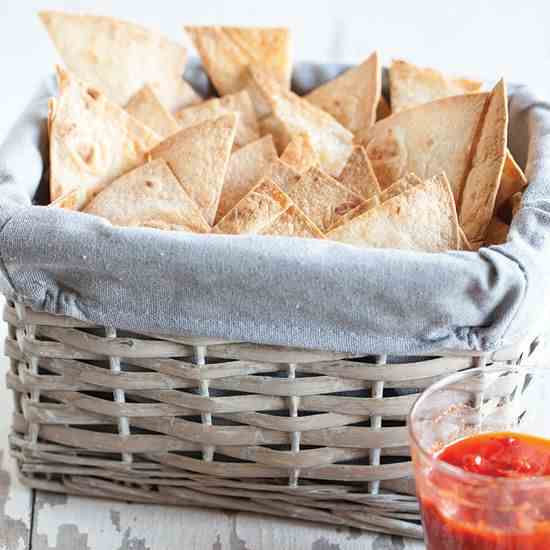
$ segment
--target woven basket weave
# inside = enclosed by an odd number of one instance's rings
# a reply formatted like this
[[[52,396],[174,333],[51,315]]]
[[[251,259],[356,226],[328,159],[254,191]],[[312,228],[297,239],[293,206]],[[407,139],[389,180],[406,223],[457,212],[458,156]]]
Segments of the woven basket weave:
[[[464,369],[497,362],[518,362],[519,350],[490,357],[450,356],[387,364],[387,356],[352,357],[348,354],[313,351],[198,338],[130,334],[48,314],[32,312],[20,304],[8,303],[4,315],[9,327],[5,351],[11,361],[6,383],[14,391],[15,405],[11,446],[23,482],[33,488],[141,502],[192,505],[258,512],[417,537],[423,535],[412,480],[405,418],[419,391],[441,376]]]

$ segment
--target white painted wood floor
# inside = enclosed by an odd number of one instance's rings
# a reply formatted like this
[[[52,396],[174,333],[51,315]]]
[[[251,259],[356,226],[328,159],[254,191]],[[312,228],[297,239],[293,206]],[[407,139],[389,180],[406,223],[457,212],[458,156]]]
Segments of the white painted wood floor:
[[[5,323],[0,329],[0,372],[2,376],[0,390],[0,550],[260,550],[421,550],[425,546],[417,541],[406,541],[400,538],[366,533],[360,531],[241,513],[152,505],[131,504],[56,494],[30,490],[18,483],[14,461],[9,457],[8,436],[11,421],[12,401],[11,391],[5,389],[4,376],[9,364],[3,356],[3,344],[5,336]],[[0,297],[0,312],[5,303]]]

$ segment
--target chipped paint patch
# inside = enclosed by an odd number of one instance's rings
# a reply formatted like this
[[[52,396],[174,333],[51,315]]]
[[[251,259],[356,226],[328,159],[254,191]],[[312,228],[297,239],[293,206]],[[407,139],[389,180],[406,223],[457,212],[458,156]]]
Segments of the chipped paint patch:
[[[120,511],[111,509],[110,512],[111,521],[112,523],[115,527],[118,532],[122,531],[121,530],[120,519]]]
[[[340,550],[340,545],[337,543],[332,543],[324,537],[322,537],[313,542],[310,550]]]
[[[402,537],[381,535],[378,535],[374,541],[372,546],[372,550],[404,550],[405,546]]]
[[[178,548],[193,549],[220,549],[250,550],[238,537],[231,539],[232,521],[226,514],[218,512],[168,506],[133,504],[80,497],[69,496],[65,504],[53,506],[50,500],[51,494],[38,491],[37,500],[40,504],[35,515],[35,532],[34,539],[40,542],[40,546],[34,545],[32,550],[49,550],[57,547],[60,543],[60,536],[67,526],[78,526],[78,531],[72,531],[77,541],[83,540],[82,535],[86,535],[86,546],[81,548],[75,545],[75,550],[116,550],[150,550]]]

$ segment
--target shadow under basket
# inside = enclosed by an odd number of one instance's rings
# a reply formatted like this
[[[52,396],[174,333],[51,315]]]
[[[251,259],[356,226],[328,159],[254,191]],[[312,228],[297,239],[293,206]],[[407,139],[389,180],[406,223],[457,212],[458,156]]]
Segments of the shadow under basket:
[[[422,537],[418,504],[414,492],[405,418],[420,391],[442,376],[472,367],[498,363],[519,363],[522,355],[518,349],[491,355],[401,359],[384,355],[359,357],[350,354],[277,347],[204,338],[129,333],[45,313],[37,313],[9,301],[3,314],[9,329],[4,351],[11,361],[6,383],[14,392],[15,405],[10,445],[23,484],[47,491],[148,503],[210,507],[275,515],[414,537]]]

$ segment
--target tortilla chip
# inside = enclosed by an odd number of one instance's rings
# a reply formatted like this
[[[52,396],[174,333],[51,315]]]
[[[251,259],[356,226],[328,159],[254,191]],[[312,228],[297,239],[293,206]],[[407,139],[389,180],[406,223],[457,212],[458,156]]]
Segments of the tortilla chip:
[[[384,96],[381,96],[377,107],[376,118],[377,121],[387,117],[390,116],[391,112],[390,107],[388,102]]]
[[[483,82],[461,78],[455,79],[449,78],[439,71],[427,68],[421,68],[402,60],[394,60],[389,70],[391,107],[392,114],[394,113],[443,98],[452,96],[480,92]]]
[[[229,113],[213,121],[208,121],[192,127],[183,129],[165,140],[150,152],[152,158],[164,158],[185,190],[199,207],[208,223],[213,224],[235,135],[237,120],[237,114]]]
[[[518,192],[517,191],[510,199],[512,214],[512,218],[516,216],[522,206],[522,201],[523,197],[522,193]]]
[[[76,188],[62,195],[49,204],[48,207],[57,207],[75,211],[80,211],[96,196],[105,189],[108,184],[101,183],[101,184],[85,188]]]
[[[178,131],[180,127],[175,119],[162,104],[152,89],[149,85],[146,85],[132,97],[125,108],[128,113],[138,120],[152,129],[163,138],[167,137]]]
[[[521,193],[527,185],[527,179],[523,172],[508,149],[507,153],[501,178],[496,200],[495,209],[497,210],[513,196],[517,193]]]
[[[377,206],[383,202],[396,196],[403,192],[410,187],[423,182],[415,175],[411,173],[405,176],[391,185],[382,192],[378,194],[376,194],[365,200],[360,204],[336,220],[335,224],[331,227],[331,231],[338,227],[347,223],[371,209]]]
[[[462,250],[471,251],[475,250],[474,249],[472,245],[469,241],[464,233],[463,229],[459,226],[459,248]]]
[[[238,93],[226,96],[222,98],[214,98],[197,105],[186,108],[176,113],[176,119],[181,128],[187,128],[209,120],[214,120],[225,114],[232,112],[238,113],[239,115],[235,140],[236,145],[243,146],[260,138],[260,132],[259,125],[254,107],[250,98],[247,92],[244,90]]]
[[[495,87],[490,96],[480,135],[476,144],[471,163],[471,167],[464,186],[459,211],[460,224],[467,238],[472,242],[483,240],[495,209],[495,204],[507,152],[508,109],[506,87],[502,79]]]
[[[355,140],[365,147],[381,188],[383,189],[409,172],[413,172],[423,180],[443,171],[449,180],[457,206],[469,170],[473,144],[485,110],[488,94],[471,94],[442,99],[400,112],[378,122],[372,128],[359,132]]]
[[[502,221],[496,217],[491,219],[491,220],[488,226],[485,237],[485,244],[487,246],[504,244],[507,240],[507,236],[510,228],[509,225]]]
[[[306,100],[284,89],[259,67],[248,67],[250,80],[254,85],[247,89],[256,89],[256,95],[261,97],[270,106],[272,113],[283,126],[289,136],[301,133],[307,134],[314,149],[319,158],[319,162],[323,171],[335,176],[339,175],[351,153],[353,138],[353,134],[343,127],[330,115]]]
[[[180,108],[182,99],[186,94],[186,86],[182,79],[186,58],[186,51],[183,46],[166,38],[159,33],[132,23],[108,17],[81,15],[51,11],[43,11],[39,15],[64,63],[77,77],[103,92],[113,101],[122,106],[146,84],[150,84],[161,101],[170,111]]]
[[[403,177],[393,183],[381,192],[380,197],[381,203],[392,198],[407,190],[412,186],[422,183],[421,179],[413,173],[408,173]]]
[[[338,179],[344,186],[365,199],[369,198],[380,193],[381,190],[377,179],[364,147],[359,146],[355,146],[339,178]]]
[[[304,97],[321,109],[329,113],[341,124],[349,130],[354,133],[361,129],[371,127],[376,122],[376,111],[381,95],[381,68],[378,53],[374,52],[361,64],[346,71],[335,79],[320,86]]]
[[[301,174],[285,163],[280,159],[276,159],[270,166],[267,171],[265,177],[277,184],[286,194],[289,188],[296,184],[301,179]]]
[[[184,225],[175,224],[157,220],[148,220],[146,221],[135,226],[135,227],[139,227],[167,231],[190,232],[190,230]],[[210,226],[208,226],[208,227],[210,231]]]
[[[185,29],[193,42],[202,60],[205,69],[219,94],[224,95],[234,93],[243,88],[243,73],[248,65],[257,63],[263,67],[286,88],[290,88],[290,80],[292,67],[291,54],[291,37],[289,29],[283,28],[258,28],[211,26],[186,26]]]
[[[357,195],[342,185],[338,181],[326,174],[316,167],[312,167],[296,182],[291,182],[286,191],[292,200],[317,227],[325,234],[336,222],[338,218],[364,201]]]
[[[300,173],[307,171],[310,167],[318,165],[319,161],[318,157],[311,144],[308,134],[302,133],[293,136],[290,142],[284,151],[280,159]]]
[[[271,224],[264,228],[259,233],[260,235],[281,236],[308,238],[325,239],[324,235],[306,215],[295,205],[292,205],[275,219]]]
[[[87,86],[69,73],[58,67],[59,97],[51,104],[50,121],[50,196],[52,201],[78,187],[86,188],[101,184],[106,185],[121,175],[144,161],[146,151],[158,144],[161,138],[150,129],[132,117],[120,107],[110,101],[101,93]]]
[[[459,247],[459,232],[456,211],[448,181],[444,174],[439,174],[421,183],[410,187],[402,193],[369,210],[349,223],[339,227],[327,234],[327,238],[338,241],[359,246],[381,248],[391,248],[435,252],[455,250]]]
[[[267,179],[263,179],[224,216],[213,229],[212,233],[231,234],[257,234],[270,224],[292,204],[291,199],[273,182]]]
[[[185,227],[187,231],[202,233],[210,231],[210,227],[202,215],[198,207],[185,191],[163,159],[157,159],[135,169],[118,179],[103,190],[85,207],[84,212],[105,218],[114,225],[125,226],[135,226],[150,222],[158,222]]]
[[[260,180],[264,175],[272,162],[278,158],[271,136],[266,136],[239,149],[232,154],[229,160],[215,220],[215,224],[248,193]]]
[[[274,115],[269,115],[260,120],[259,124],[260,126],[260,132],[261,136],[271,135],[273,139],[276,149],[279,155],[283,154],[291,139],[284,125]]]

